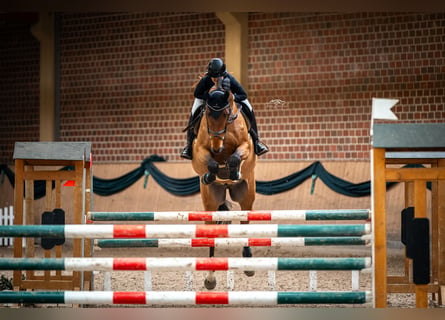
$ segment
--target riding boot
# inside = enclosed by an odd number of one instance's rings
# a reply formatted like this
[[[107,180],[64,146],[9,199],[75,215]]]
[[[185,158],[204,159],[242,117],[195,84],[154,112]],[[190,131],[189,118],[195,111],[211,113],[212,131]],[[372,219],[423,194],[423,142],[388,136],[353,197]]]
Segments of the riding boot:
[[[195,130],[195,124],[200,121],[200,119],[202,116],[202,111],[203,105],[200,105],[195,111],[191,113],[187,127],[187,145],[186,145],[181,153],[181,157],[190,160],[192,160],[193,142],[196,137]]]
[[[194,128],[192,127],[187,130],[187,145],[186,145],[181,153],[181,157],[190,160],[192,160],[193,144],[193,142],[196,136],[194,132]]]
[[[258,132],[257,128],[256,119],[253,110],[247,107],[243,107],[243,111],[248,118],[250,122],[250,127],[249,134],[250,134],[253,141],[254,146],[254,150],[257,155],[260,156],[268,152],[270,150],[269,149],[266,144],[265,144],[259,140]]]

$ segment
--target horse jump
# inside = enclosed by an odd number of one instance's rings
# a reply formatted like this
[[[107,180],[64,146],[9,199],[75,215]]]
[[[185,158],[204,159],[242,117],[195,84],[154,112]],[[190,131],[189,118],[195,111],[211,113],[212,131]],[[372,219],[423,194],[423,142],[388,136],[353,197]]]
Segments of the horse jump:
[[[64,225],[28,226],[0,226],[0,235],[27,237],[73,237],[103,239],[102,241],[147,241],[168,246],[184,247],[253,246],[270,246],[291,245],[370,244],[370,228],[368,223],[362,224],[335,224],[329,225],[317,224],[289,225],[267,224],[233,225],[165,225],[159,224],[147,225]],[[338,270],[366,271],[371,267],[371,258],[213,258],[27,258],[23,259],[11,258],[0,259],[0,270],[74,270],[79,271],[96,270],[109,271],[114,270],[125,271],[200,271],[217,270],[222,271],[247,270],[258,271],[303,270]],[[179,305],[202,304],[255,305],[303,304],[318,303],[365,303],[370,301],[371,292],[354,289],[352,292],[282,292],[271,290],[267,292],[254,291],[204,292],[147,291],[143,292],[114,292],[110,291],[88,292],[33,292],[31,296],[26,292],[0,292],[0,303],[32,302],[37,303],[110,304],[166,304]],[[325,215],[327,221],[332,220],[329,212],[340,220],[369,220],[369,210],[307,210],[260,212],[228,212],[229,216],[255,221],[283,220],[298,221],[321,220]],[[182,211],[173,213],[157,213],[151,216],[159,221],[190,219],[198,221],[205,221],[209,219],[219,219],[218,215],[224,213],[195,212],[185,215]],[[160,236],[156,239],[124,239],[123,237]],[[251,236],[257,238],[244,238]]]

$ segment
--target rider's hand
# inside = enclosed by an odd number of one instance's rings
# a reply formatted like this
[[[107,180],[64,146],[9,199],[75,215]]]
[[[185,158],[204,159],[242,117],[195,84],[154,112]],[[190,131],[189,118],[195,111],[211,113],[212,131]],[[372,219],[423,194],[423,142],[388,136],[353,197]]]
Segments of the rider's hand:
[[[227,77],[223,79],[222,82],[222,86],[223,90],[228,91],[230,91],[230,79]]]

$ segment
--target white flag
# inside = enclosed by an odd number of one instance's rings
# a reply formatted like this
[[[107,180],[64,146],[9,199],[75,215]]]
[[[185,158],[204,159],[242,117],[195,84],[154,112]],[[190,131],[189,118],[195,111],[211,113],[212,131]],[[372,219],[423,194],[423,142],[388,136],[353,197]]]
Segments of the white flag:
[[[392,107],[400,101],[396,99],[388,99],[372,98],[372,119],[381,119],[394,120],[398,120],[397,116],[391,111]]]

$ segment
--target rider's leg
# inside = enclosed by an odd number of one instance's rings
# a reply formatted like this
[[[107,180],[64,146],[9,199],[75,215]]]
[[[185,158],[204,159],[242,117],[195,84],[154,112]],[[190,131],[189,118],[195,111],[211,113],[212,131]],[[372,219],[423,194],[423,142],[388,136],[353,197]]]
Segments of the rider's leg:
[[[194,130],[193,126],[187,130],[187,143],[182,152],[181,153],[181,157],[187,159],[191,160],[192,159],[192,155],[193,147],[192,149],[193,142],[196,136]],[[189,120],[188,126],[190,126],[200,114],[199,110],[201,105],[204,104],[204,100],[195,98],[192,108]]]
[[[248,100],[249,99],[246,99],[241,102],[243,105],[243,111],[246,115],[251,123],[251,127],[249,131],[253,141],[255,153],[260,156],[268,152],[269,148],[262,142],[259,139],[255,115],[253,109]]]

